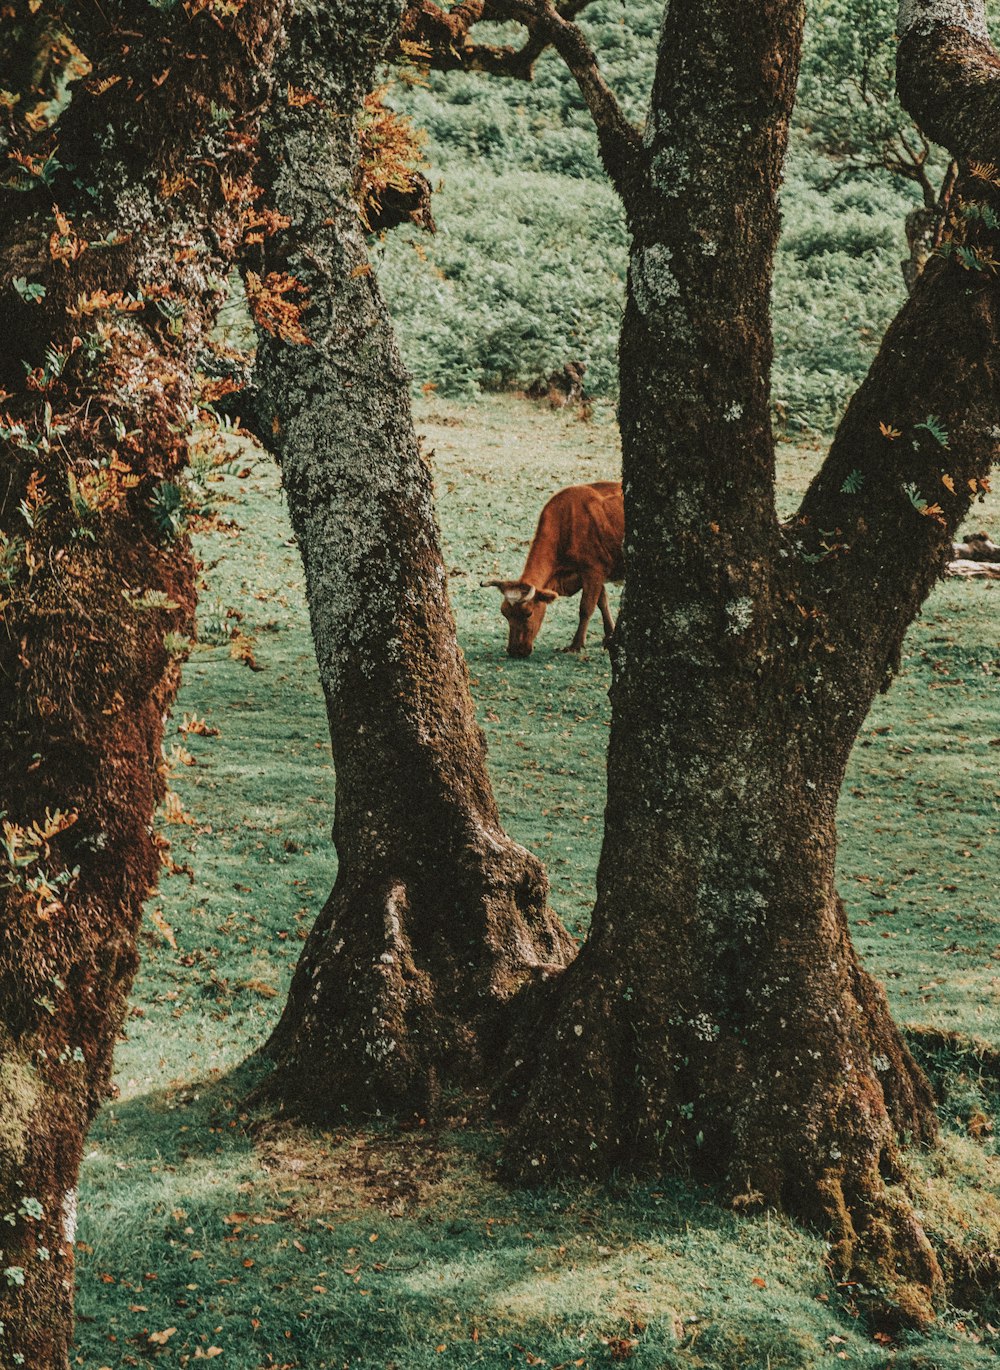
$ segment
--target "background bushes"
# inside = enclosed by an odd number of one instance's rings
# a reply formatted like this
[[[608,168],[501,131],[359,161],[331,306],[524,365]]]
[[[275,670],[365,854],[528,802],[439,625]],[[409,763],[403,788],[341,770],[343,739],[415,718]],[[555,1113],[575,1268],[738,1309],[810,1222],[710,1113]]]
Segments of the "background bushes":
[[[620,208],[600,166],[593,130],[574,83],[556,57],[545,55],[531,84],[456,73],[431,76],[427,86],[396,87],[395,100],[426,132],[439,231],[434,237],[408,228],[389,235],[377,248],[380,272],[415,381],[449,395],[522,387],[571,360],[585,362],[590,393],[614,399],[617,382],[616,350],[627,263],[627,237]],[[916,184],[864,163],[877,157],[879,146],[829,136],[824,71],[830,61],[853,63],[867,60],[851,21],[851,6],[890,8],[880,0],[841,0],[814,6],[803,83],[808,102],[800,106],[783,198],[785,229],[777,266],[774,303],[776,356],[773,392],[776,416],[789,430],[829,429],[863,374],[904,293],[900,264],[906,253],[903,218],[922,199]],[[595,0],[585,23],[611,82],[630,115],[640,121],[652,74],[660,0]],[[845,34],[845,56],[836,53],[830,26]],[[894,106],[876,125],[881,140],[886,122],[902,117]],[[892,24],[868,27],[883,46]]]

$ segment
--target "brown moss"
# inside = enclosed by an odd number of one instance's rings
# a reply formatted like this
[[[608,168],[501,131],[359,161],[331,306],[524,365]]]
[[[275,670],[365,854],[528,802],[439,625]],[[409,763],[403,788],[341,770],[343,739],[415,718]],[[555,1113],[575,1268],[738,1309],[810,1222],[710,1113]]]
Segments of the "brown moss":
[[[45,825],[45,811],[74,814],[73,824],[55,827],[28,862],[0,865],[0,1032],[5,1053],[0,1098],[10,1131],[0,1142],[0,1213],[17,1215],[3,1242],[5,1263],[25,1273],[5,1290],[0,1356],[44,1370],[64,1367],[72,1332],[72,1247],[65,1230],[87,1126],[109,1088],[112,1054],[137,961],[136,934],[143,900],[156,881],[161,860],[152,825],[162,789],[162,724],[179,682],[178,664],[164,648],[164,634],[191,629],[196,570],[188,541],[157,525],[154,496],[164,481],[179,477],[187,463],[195,360],[221,298],[217,283],[245,229],[252,200],[253,131],[281,13],[281,0],[248,0],[236,22],[153,9],[140,0],[117,11],[130,41],[109,41],[105,17],[80,6],[74,11],[75,37],[91,58],[92,79],[77,89],[58,126],[60,156],[90,179],[85,189],[65,170],[38,196],[0,192],[0,293],[15,301],[0,341],[0,444],[7,472],[0,518],[5,551],[4,632],[0,637],[0,809],[19,830]],[[9,131],[28,166],[51,151],[49,129],[15,122]],[[207,60],[164,68],[164,42],[204,46]],[[10,283],[16,274],[45,287],[38,299],[23,301]],[[224,137],[213,118],[212,103],[232,107],[233,123]],[[161,194],[175,165],[189,172],[182,192]]]

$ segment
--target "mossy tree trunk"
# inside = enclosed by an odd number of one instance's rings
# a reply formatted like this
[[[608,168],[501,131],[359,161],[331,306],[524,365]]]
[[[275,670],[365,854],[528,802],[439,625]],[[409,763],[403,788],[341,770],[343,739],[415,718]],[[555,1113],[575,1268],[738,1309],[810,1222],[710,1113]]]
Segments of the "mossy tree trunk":
[[[357,154],[355,120],[403,6],[364,0],[346,9],[297,0],[279,67],[299,93],[273,109],[264,133],[270,204],[289,224],[264,246],[263,279],[298,281],[301,315],[294,327],[260,332],[256,374],[258,419],[277,453],[305,571],[309,606],[336,767],[335,839],[339,863],[335,887],[303,950],[283,1016],[268,1048],[276,1063],[262,1093],[291,1112],[323,1118],[430,1110],[442,1084],[478,1080],[504,1006],[517,991],[568,960],[571,942],[547,906],[547,881],[542,864],[504,833],[485,767],[485,742],[475,721],[464,660],[457,646],[433,507],[431,474],[414,437],[407,377],[369,260],[354,195]]]
[[[222,274],[244,230],[252,196],[253,114],[261,98],[280,8],[273,0],[249,0],[237,18],[157,9],[139,0],[7,5],[0,42],[0,87],[17,97],[0,133],[5,158],[0,193],[0,427],[0,607],[0,1215],[0,1363],[61,1370],[70,1363],[77,1177],[87,1126],[109,1090],[113,1049],[137,961],[136,938],[143,899],[156,882],[162,858],[152,819],[164,791],[163,732],[193,614],[196,564],[175,519],[197,396],[192,366],[222,296]]]
[[[858,963],[834,884],[836,803],[850,749],[875,695],[893,674],[904,633],[941,570],[955,531],[990,468],[1000,407],[997,372],[998,282],[990,257],[997,190],[997,61],[971,14],[982,6],[906,3],[900,18],[903,97],[930,134],[945,141],[966,168],[951,234],[979,263],[955,253],[929,263],[887,338],[795,520],[780,526],[774,508],[774,450],[769,417],[771,270],[778,230],[777,202],[803,22],[799,0],[766,0],[755,6],[701,1],[668,5],[643,151],[605,159],[625,202],[634,238],[620,356],[627,580],[616,636],[606,826],[592,931],[578,959],[555,987],[540,1045],[509,1084],[519,1113],[507,1150],[508,1169],[524,1177],[680,1166],[720,1182],[739,1207],[777,1204],[829,1232],[836,1271],[881,1290],[906,1317],[927,1318],[941,1292],[940,1270],[901,1181],[900,1141],[934,1138],[933,1095],[894,1027],[883,992]]]

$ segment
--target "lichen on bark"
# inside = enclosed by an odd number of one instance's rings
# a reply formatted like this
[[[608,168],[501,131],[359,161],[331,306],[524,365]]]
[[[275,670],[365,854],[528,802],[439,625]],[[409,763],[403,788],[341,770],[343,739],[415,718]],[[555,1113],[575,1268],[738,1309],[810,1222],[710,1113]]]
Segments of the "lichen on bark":
[[[967,174],[972,157],[996,166],[997,57],[981,43],[981,5],[906,5],[900,60],[904,99],[968,167],[941,250],[919,277],[795,519],[778,524],[768,392],[772,350],[769,304],[782,162],[795,87],[803,8],[794,0],[724,7],[701,1],[667,7],[643,150],[648,169],[633,176],[623,197],[634,241],[620,355],[627,582],[615,640],[606,824],[592,929],[579,957],[555,986],[505,1085],[513,1120],[506,1170],[521,1179],[679,1167],[716,1182],[740,1209],[773,1203],[827,1231],[837,1274],[860,1280],[903,1320],[927,1320],[943,1296],[942,1276],[906,1188],[902,1146],[935,1139],[934,1096],[894,1026],[883,992],[856,959],[834,883],[836,801],[851,747],[873,699],[893,672],[903,635],[940,571],[946,547],[988,472],[998,417],[997,284],[988,214],[962,216],[962,202],[995,202],[997,187]],[[959,245],[984,265],[971,273]]]
[[[541,863],[505,835],[485,767],[485,743],[474,717],[465,663],[456,641],[434,512],[431,473],[414,437],[408,381],[371,265],[354,196],[357,156],[355,121],[402,7],[360,2],[336,9],[301,0],[294,7],[280,67],[314,98],[272,109],[264,129],[268,199],[289,225],[265,244],[261,272],[291,274],[307,291],[302,317],[308,346],[260,330],[256,379],[261,427],[277,454],[306,574],[307,595],[336,768],[337,883],[304,948],[283,1016],[269,1046],[275,1065],[260,1094],[292,1112],[324,1117],[428,1111],[443,1085],[477,1082],[510,998],[566,961],[572,944],[547,905],[548,884]]]

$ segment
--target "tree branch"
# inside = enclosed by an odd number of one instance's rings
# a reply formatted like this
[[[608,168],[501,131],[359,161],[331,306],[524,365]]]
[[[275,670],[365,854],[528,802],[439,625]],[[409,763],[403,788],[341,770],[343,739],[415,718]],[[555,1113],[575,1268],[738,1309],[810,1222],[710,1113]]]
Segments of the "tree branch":
[[[448,11],[432,0],[409,0],[399,32],[390,53],[394,61],[406,56],[408,45],[415,45],[425,53],[433,69],[474,71],[528,81],[533,79],[535,62],[550,44],[550,39],[530,30],[522,47],[476,43],[471,40],[471,30],[477,23],[518,21],[505,0],[465,0]],[[589,4],[592,0],[564,0],[556,7],[564,19],[571,20]]]
[[[992,46],[986,25],[984,0],[901,0],[897,25],[900,41],[897,59],[897,84],[901,102],[926,136],[946,147],[957,160],[995,162],[1000,152],[1000,58]]]
[[[501,21],[509,16],[497,14],[491,0],[468,0],[447,11],[431,0],[411,0],[404,13],[401,26],[390,53],[392,60],[400,60],[415,46],[435,70],[457,70],[479,72],[527,81],[532,79],[535,61],[547,45],[531,36],[522,48],[476,43],[471,42],[470,31],[475,24],[487,20]]]
[[[948,177],[942,192],[943,216],[935,253],[921,274],[842,421],[826,461],[806,495],[793,530],[796,551],[805,558],[796,592],[809,600],[821,623],[816,638],[834,655],[826,677],[840,707],[865,712],[874,693],[895,668],[905,632],[948,558],[951,540],[974,498],[987,489],[1000,409],[1000,245],[995,226],[1000,208],[1000,59],[989,42],[981,0],[905,0],[900,8],[899,88],[902,101],[923,132],[948,148],[961,164],[957,186]]]
[[[645,175],[647,160],[639,130],[627,119],[600,68],[596,55],[581,29],[569,18],[585,6],[578,1],[558,6],[550,0],[495,0],[497,7],[507,9],[508,17],[525,24],[534,39],[554,47],[575,79],[596,126],[602,161],[613,185],[627,204]]]
[[[563,0],[558,4],[548,0],[466,0],[447,11],[432,0],[410,0],[393,53],[398,57],[406,54],[409,44],[423,50],[436,70],[475,71],[531,81],[537,59],[550,45],[558,52],[576,81],[597,128],[602,161],[616,189],[625,199],[646,165],[640,133],[626,117],[602,73],[594,51],[574,20],[591,0]],[[477,22],[520,22],[528,32],[522,48],[473,43],[469,33]]]

